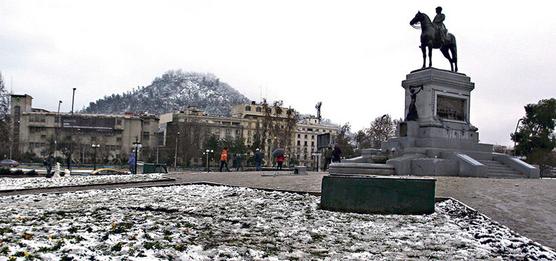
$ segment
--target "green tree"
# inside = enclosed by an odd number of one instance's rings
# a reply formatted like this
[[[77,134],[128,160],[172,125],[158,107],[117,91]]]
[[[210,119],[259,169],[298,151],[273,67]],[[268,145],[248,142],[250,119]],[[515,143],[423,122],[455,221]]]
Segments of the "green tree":
[[[516,144],[515,148],[514,148],[516,155],[525,156],[527,162],[534,164],[544,165],[549,163],[551,151],[556,147],[556,136],[554,133],[556,122],[556,99],[554,98],[541,100],[536,104],[529,104],[525,106],[525,117],[521,118],[521,124],[517,132],[510,134],[511,138]]]

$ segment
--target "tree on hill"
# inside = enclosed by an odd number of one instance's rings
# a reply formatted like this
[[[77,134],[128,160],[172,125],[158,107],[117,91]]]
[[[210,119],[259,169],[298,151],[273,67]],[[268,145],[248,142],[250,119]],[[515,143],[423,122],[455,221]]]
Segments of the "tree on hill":
[[[511,138],[516,144],[514,149],[516,155],[525,156],[527,162],[540,165],[542,170],[543,165],[554,164],[554,159],[551,158],[551,152],[556,146],[556,136],[554,132],[556,123],[556,98],[542,100],[535,104],[529,104],[524,107],[526,113],[525,117],[520,119],[521,124],[516,132],[511,134]]]

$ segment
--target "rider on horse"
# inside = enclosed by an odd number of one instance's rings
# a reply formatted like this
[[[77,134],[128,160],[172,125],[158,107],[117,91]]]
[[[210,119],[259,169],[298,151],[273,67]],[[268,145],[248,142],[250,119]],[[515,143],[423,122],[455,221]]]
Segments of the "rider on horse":
[[[437,34],[440,40],[441,45],[444,45],[446,42],[447,30],[444,24],[445,16],[442,12],[442,6],[441,8],[440,6],[436,8],[436,13],[437,13],[433,21]]]

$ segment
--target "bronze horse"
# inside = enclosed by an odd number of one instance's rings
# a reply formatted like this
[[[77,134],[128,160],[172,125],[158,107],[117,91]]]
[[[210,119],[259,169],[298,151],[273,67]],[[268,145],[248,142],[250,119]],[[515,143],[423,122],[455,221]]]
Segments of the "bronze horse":
[[[450,61],[451,71],[458,72],[457,61],[457,49],[455,36],[449,32],[446,36],[446,40],[443,44],[441,40],[440,41],[440,36],[437,32],[437,30],[433,24],[428,16],[424,13],[418,12],[415,16],[410,22],[410,25],[414,25],[419,22],[421,26],[421,34],[420,39],[421,43],[420,47],[422,51],[423,57],[423,64],[422,68],[425,68],[426,62],[426,48],[428,48],[429,62],[429,67],[432,67],[432,49],[439,49],[445,57]]]

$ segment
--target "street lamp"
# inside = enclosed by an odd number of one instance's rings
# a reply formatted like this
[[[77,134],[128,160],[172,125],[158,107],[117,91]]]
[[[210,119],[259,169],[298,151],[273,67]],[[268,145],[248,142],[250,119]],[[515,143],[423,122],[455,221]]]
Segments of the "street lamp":
[[[517,133],[520,122],[524,119],[522,118],[520,118],[517,122],[516,127],[514,132],[514,136],[516,132]],[[514,139],[513,153],[515,157],[516,155],[516,141]]]
[[[61,126],[60,111],[60,107],[62,102],[60,99],[58,105],[57,117],[58,123],[55,128],[55,132],[54,149],[54,157],[56,157],[57,151],[57,140],[59,128],[60,124]]]
[[[178,130],[176,137],[175,147],[174,168],[175,169],[177,170],[177,164],[178,148],[178,144],[180,132]]]
[[[96,149],[100,148],[100,144],[92,144],[91,146],[93,149],[93,170],[96,170]]]
[[[209,154],[214,152],[214,150],[208,149],[207,148],[203,154],[207,155],[206,156],[206,162],[207,168],[207,172],[210,172],[209,161]]]
[[[134,173],[132,174],[137,174],[137,165],[138,155],[138,151],[142,146],[142,144],[138,141],[138,137],[136,136],[135,142],[133,142],[134,154],[135,154],[134,169]]]
[[[72,101],[71,114],[73,114],[74,110],[74,100],[76,88],[73,88]]]

